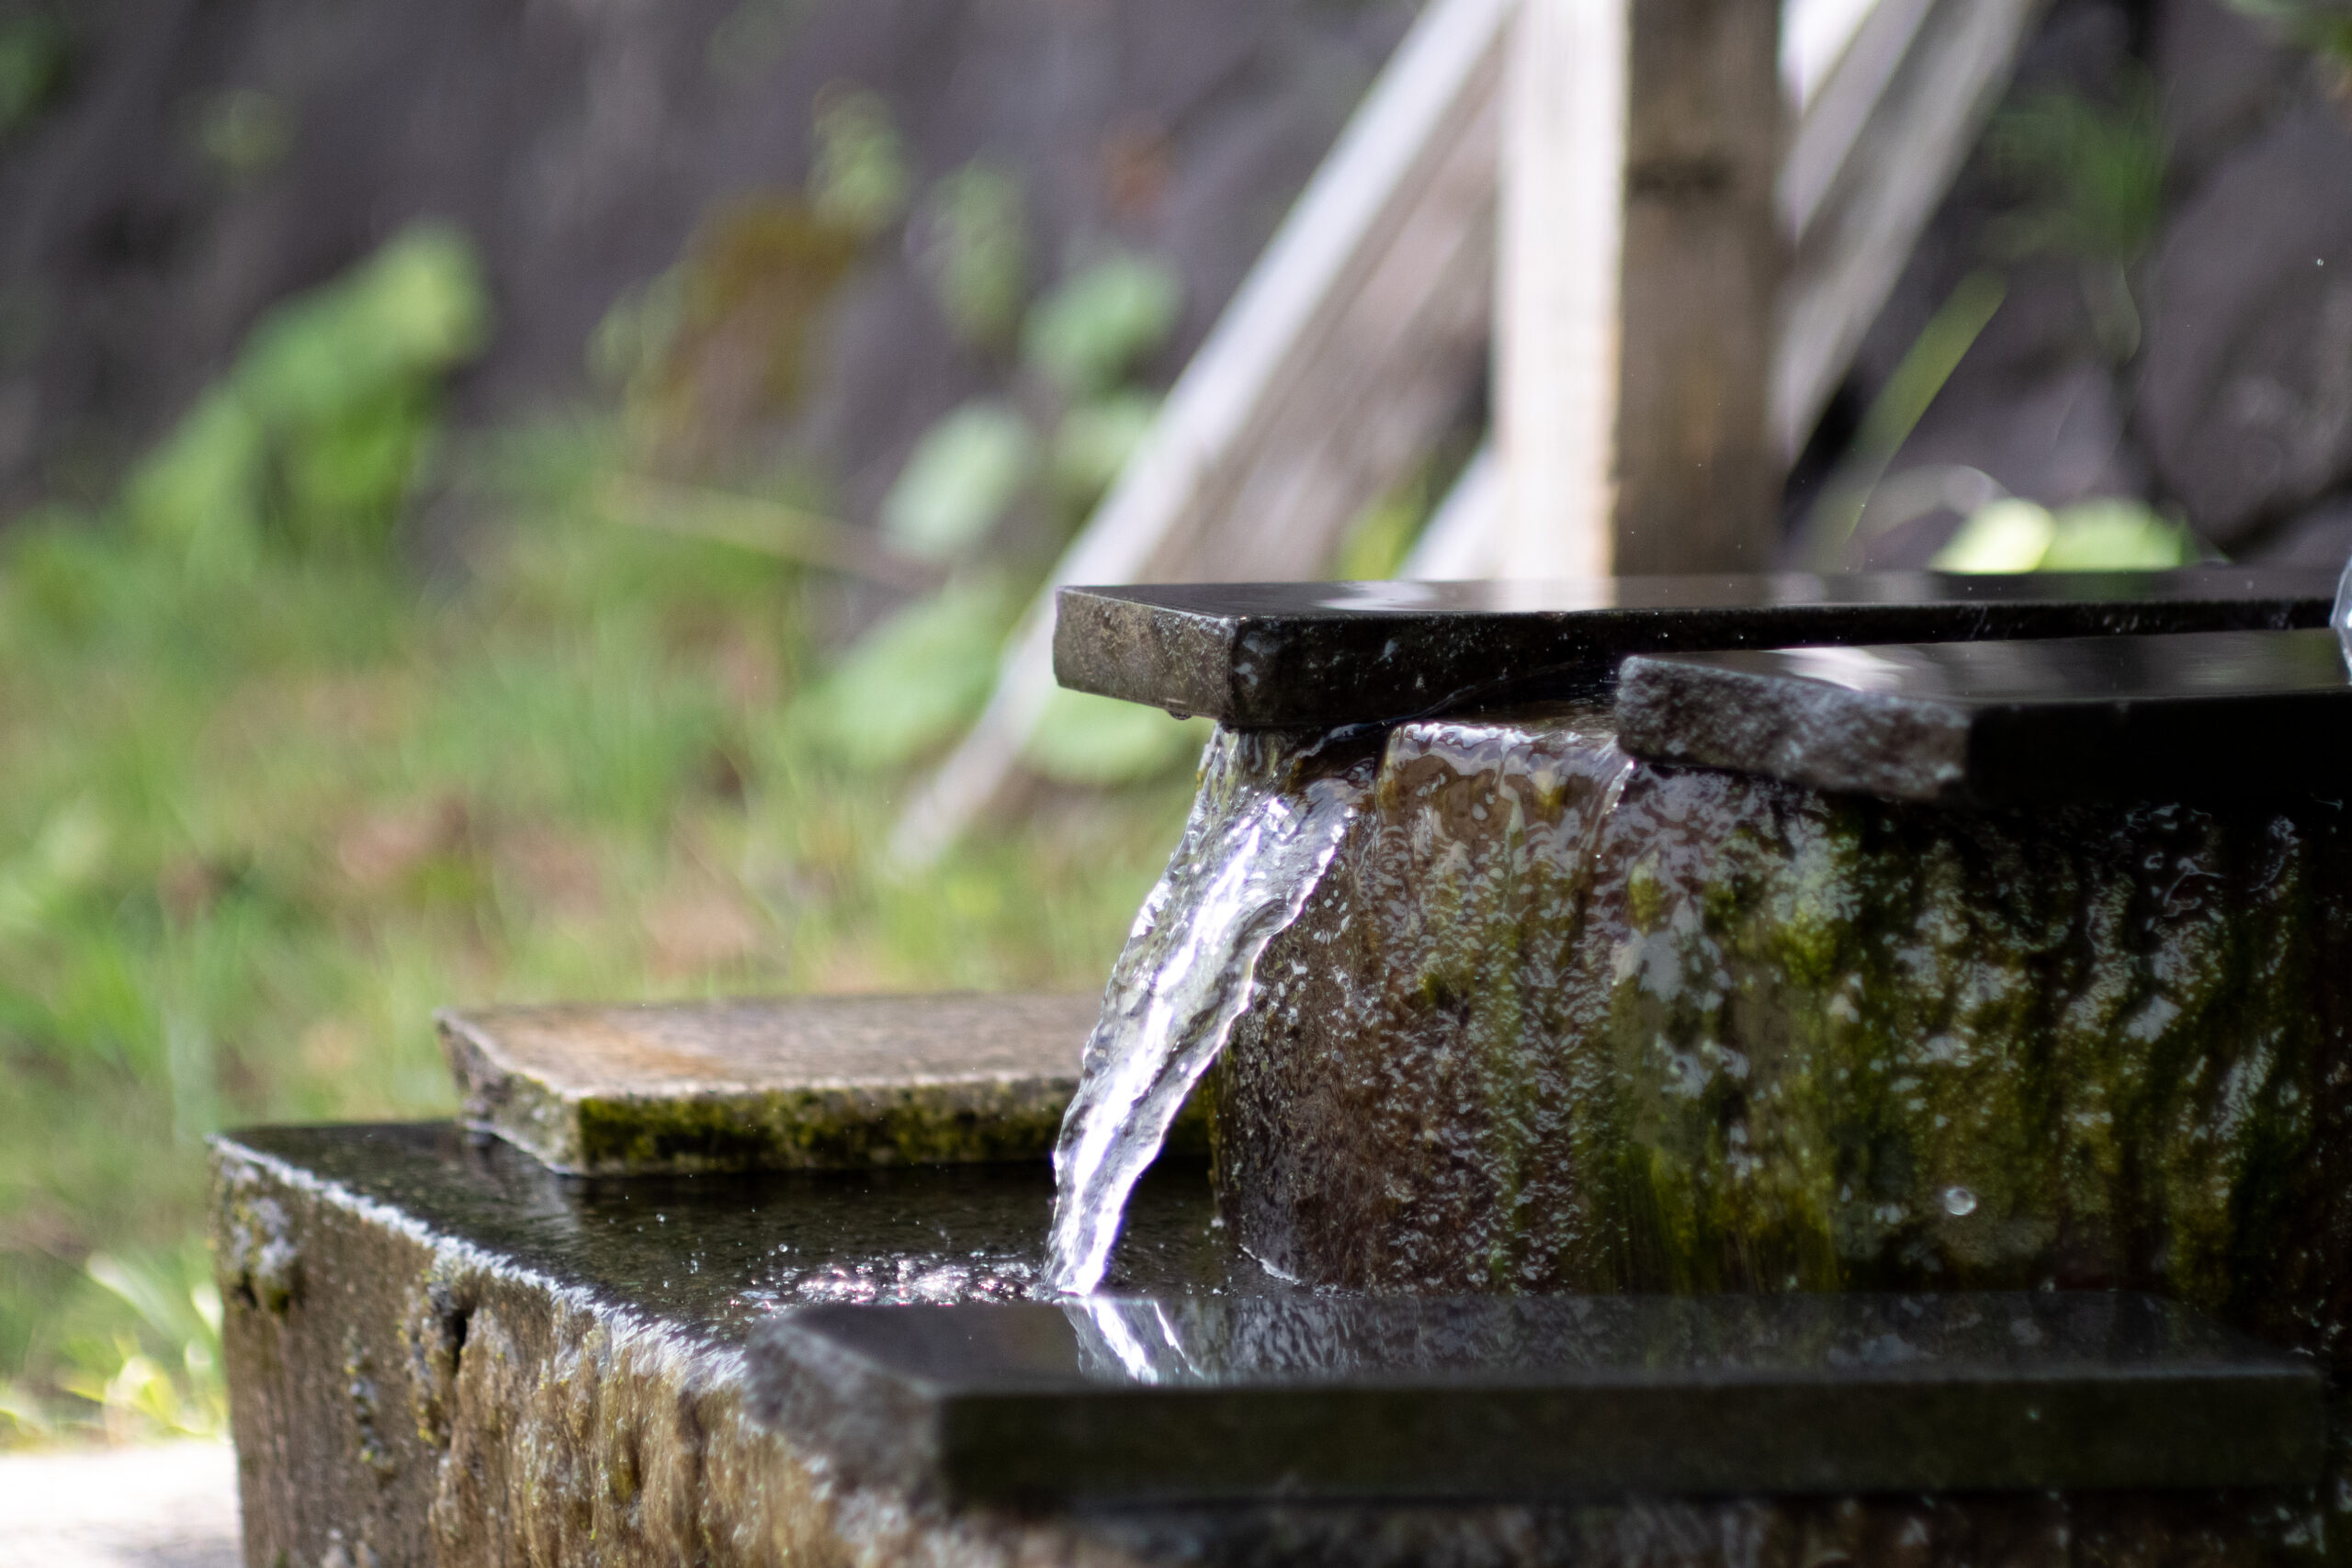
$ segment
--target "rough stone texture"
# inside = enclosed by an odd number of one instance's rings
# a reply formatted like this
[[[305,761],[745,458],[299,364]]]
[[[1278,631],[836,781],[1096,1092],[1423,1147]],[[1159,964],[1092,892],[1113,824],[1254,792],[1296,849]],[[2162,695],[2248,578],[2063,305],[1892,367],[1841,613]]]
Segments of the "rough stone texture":
[[[455,1010],[440,1015],[441,1037],[470,1122],[510,1140],[558,1170],[577,1174],[832,1168],[873,1164],[1041,1158],[1050,1151],[1101,1002],[1095,996],[970,995],[820,998],[628,1007],[566,1006]]]
[[[2317,1560],[2335,1512],[2310,1495],[2267,1493],[1633,1501],[1554,1506],[1295,1506],[1015,1514],[856,1482],[841,1472],[817,1432],[765,1430],[747,1416],[744,1333],[783,1300],[842,1298],[780,1289],[795,1256],[867,1265],[866,1279],[933,1280],[926,1300],[978,1300],[1004,1284],[1002,1271],[953,1268],[976,1249],[1001,1262],[1012,1235],[1032,1263],[1041,1249],[1048,1178],[1016,1167],[593,1182],[560,1179],[501,1145],[428,1126],[253,1132],[217,1145],[215,1226],[249,1568],[361,1565],[919,1564],[931,1568],[1190,1564],[1329,1568],[1796,1568],[2082,1562],[2165,1568]],[[1205,1191],[1196,1168],[1144,1189],[1114,1283],[1150,1291],[1203,1289],[1248,1269],[1204,1228]]]
[[[1925,573],[1634,576],[1554,582],[1221,583],[1063,588],[1057,595],[1054,670],[1064,686],[1250,728],[1339,728],[1516,701],[1591,696],[1606,690],[1619,660],[1632,653],[1768,646],[2056,637],[2325,626],[2336,584],[2334,571],[2200,567],[2174,571],[1972,576]]]
[[[2352,132],[2336,106],[2312,102],[2282,118],[2264,137],[2222,162],[2199,195],[2169,222],[2153,268],[2138,414],[2160,475],[2203,533],[2228,547],[2352,476]]]
[[[1425,721],[1393,731],[1369,807],[1297,924],[1272,946],[1215,1089],[1221,1201],[1253,1254],[1306,1280],[1375,1289],[1631,1290],[2129,1287],[2178,1296],[2269,1342],[2342,1362],[2352,1294],[2352,834],[2339,801],[2210,812],[2173,807],[1979,815],[1824,795],[1763,778],[1629,763],[1600,711],[1566,709],[1486,720]]]

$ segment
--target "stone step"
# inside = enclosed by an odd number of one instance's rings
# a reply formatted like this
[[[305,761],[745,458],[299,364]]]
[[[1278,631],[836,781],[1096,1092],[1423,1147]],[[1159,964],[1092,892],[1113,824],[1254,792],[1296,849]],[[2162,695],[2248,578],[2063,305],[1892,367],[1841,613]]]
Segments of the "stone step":
[[[960,995],[823,997],[628,1006],[573,1005],[445,1010],[439,1032],[470,1123],[514,1143],[557,1171],[582,1175],[706,1172],[1045,1158],[1077,1084],[1080,1055],[1101,1004],[1094,995]]]

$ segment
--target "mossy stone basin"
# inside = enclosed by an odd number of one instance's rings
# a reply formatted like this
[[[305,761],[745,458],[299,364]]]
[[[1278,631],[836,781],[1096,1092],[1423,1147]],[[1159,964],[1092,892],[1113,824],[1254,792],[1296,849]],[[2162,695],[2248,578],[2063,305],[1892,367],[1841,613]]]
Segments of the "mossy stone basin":
[[[1563,707],[1401,725],[1390,732],[1365,807],[1300,919],[1272,945],[1214,1086],[1219,1201],[1253,1254],[1301,1280],[1378,1290],[1623,1291],[2137,1287],[2175,1294],[2274,1341],[2335,1356],[2352,1279],[2352,836],[2341,801],[1980,813],[1833,795],[1748,775],[1632,763],[1600,707]]]

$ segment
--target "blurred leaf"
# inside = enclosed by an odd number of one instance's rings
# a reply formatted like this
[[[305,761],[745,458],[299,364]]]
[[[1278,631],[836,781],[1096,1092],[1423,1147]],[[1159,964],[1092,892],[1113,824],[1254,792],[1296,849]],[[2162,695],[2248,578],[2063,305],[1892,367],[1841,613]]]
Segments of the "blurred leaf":
[[[1048,466],[1054,487],[1066,504],[1080,512],[1089,508],[1109,489],[1148,435],[1158,414],[1161,400],[1153,393],[1123,390],[1079,403],[1067,411],[1055,432]]]
[[[830,302],[858,263],[865,234],[820,212],[797,193],[761,192],[733,199],[704,218],[677,265],[632,299],[618,302],[591,342],[594,361],[606,378],[625,383],[630,432],[665,467],[695,466],[734,447],[774,417],[796,411],[808,385],[808,367]]]
[[[2233,8],[2267,23],[2293,44],[2319,57],[2340,73],[2352,67],[2352,9],[2338,0],[2227,0]]]
[[[875,92],[835,85],[819,93],[814,119],[815,150],[808,182],[810,202],[820,216],[867,236],[877,234],[898,221],[907,209],[912,177],[906,162],[902,141],[886,100]]]
[[[650,374],[677,341],[683,322],[683,285],[674,267],[642,287],[625,291],[616,299],[591,333],[587,355],[590,372],[609,387],[626,390],[633,381]]]
[[[261,423],[232,389],[218,388],[203,395],[161,446],[133,470],[125,489],[124,506],[135,527],[147,538],[177,546],[197,570],[220,576],[243,575],[261,546],[268,441]]]
[[[95,884],[103,872],[111,838],[106,821],[95,803],[85,795],[51,812],[34,842],[18,858],[0,865],[0,934],[19,937],[30,934],[53,916],[62,903]]]
[[[37,13],[0,18],[0,137],[24,128],[46,107],[64,81],[71,60],[71,39],[62,25],[50,16]]]
[[[263,422],[277,431],[318,428],[333,423],[337,416],[374,409],[386,398],[457,367],[479,354],[488,336],[488,294],[473,247],[462,233],[445,225],[422,224],[404,231],[345,278],[273,310],[254,333],[232,377],[238,392]]]
[[[2055,534],[2055,521],[2049,510],[2030,502],[2006,497],[1977,509],[1929,562],[1932,570],[1967,573],[2010,573],[2034,570],[2041,562]]]
[[[2203,555],[2198,541],[2187,529],[2161,516],[2139,500],[2122,498],[2104,498],[2078,502],[2055,513],[2056,530],[2039,567],[2043,570],[2163,570],[2193,563]]]
[[[1018,331],[1027,294],[1027,254],[1023,194],[1017,175],[985,160],[976,160],[937,182],[926,199],[920,260],[950,325],[965,341],[986,347],[1009,346]]]
[[[1180,720],[1158,708],[1057,688],[1023,750],[1023,762],[1038,774],[1058,783],[1100,787],[1129,784],[1164,774],[1197,757],[1212,727],[1204,719]]]
[[[1979,508],[1929,563],[1934,570],[2004,573],[2026,571],[2160,570],[2188,564],[2201,558],[2202,548],[2188,530],[2160,516],[2143,502],[2129,498],[2096,498],[2053,512],[2024,500],[2006,498]]]
[[[1005,585],[994,581],[956,583],[932,598],[910,604],[875,626],[849,649],[835,668],[794,705],[794,726],[826,754],[856,769],[875,771],[903,767],[952,737],[984,704],[994,683],[1001,645],[1014,605]]]
[[[1339,580],[1351,581],[1382,581],[1392,577],[1401,566],[1434,507],[1426,487],[1409,482],[1398,487],[1366,509],[1344,536],[1333,564],[1333,573]]]
[[[781,61],[798,25],[812,10],[812,0],[743,0],[714,28],[707,45],[707,61],[716,73],[741,82],[754,79]]]
[[[1093,264],[1055,288],[1033,310],[1022,336],[1023,358],[1073,397],[1107,390],[1166,342],[1182,311],[1182,287],[1173,266],[1161,258],[1121,253]]]
[[[1998,274],[1979,271],[1964,276],[1920,332],[1867,411],[1860,426],[1804,522],[1804,558],[1819,570],[1841,570],[1861,517],[1890,463],[2006,298],[2007,280]]]
[[[2022,204],[2002,217],[1995,231],[1996,243],[2014,258],[2048,253],[2129,266],[2147,250],[2162,220],[2169,148],[2154,83],[2142,73],[2120,77],[2114,102],[2103,103],[2066,90],[2030,93],[1999,113],[1988,131],[1986,145],[1995,166],[2021,192]]]
[[[84,1339],[69,1349],[76,1367],[64,1386],[99,1406],[108,1437],[119,1441],[181,1436],[217,1438],[226,1433],[227,1404],[221,1372],[220,1302],[202,1247],[193,1246],[175,1254],[138,1256],[94,1253],[85,1264],[86,1277],[132,1310],[142,1332],[135,1337],[118,1334],[104,1340]]]
[[[232,90],[219,95],[207,105],[198,129],[198,142],[207,157],[225,175],[239,181],[254,178],[280,164],[294,145],[294,117],[283,100],[268,93],[248,88]]]
[[[299,549],[382,546],[405,501],[435,426],[438,378],[481,350],[489,328],[486,292],[471,246],[461,234],[435,224],[406,231],[347,276],[276,309],[256,327],[226,380],[206,394],[125,484],[124,507],[142,536],[180,547],[191,567],[241,575],[270,536]]]
[[[954,410],[921,438],[881,506],[880,519],[885,535],[894,546],[919,557],[940,558],[957,554],[978,543],[995,526],[1029,475],[1035,462],[1035,441],[1026,423],[1011,407],[992,401],[974,401]]]

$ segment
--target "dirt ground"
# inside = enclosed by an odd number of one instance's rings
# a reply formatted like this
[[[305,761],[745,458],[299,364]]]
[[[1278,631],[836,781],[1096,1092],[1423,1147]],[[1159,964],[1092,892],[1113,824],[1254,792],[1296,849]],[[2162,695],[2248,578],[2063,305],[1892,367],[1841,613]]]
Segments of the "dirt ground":
[[[140,1448],[0,1456],[0,1568],[233,1568],[241,1561],[233,1451],[226,1443],[182,1442]]]

